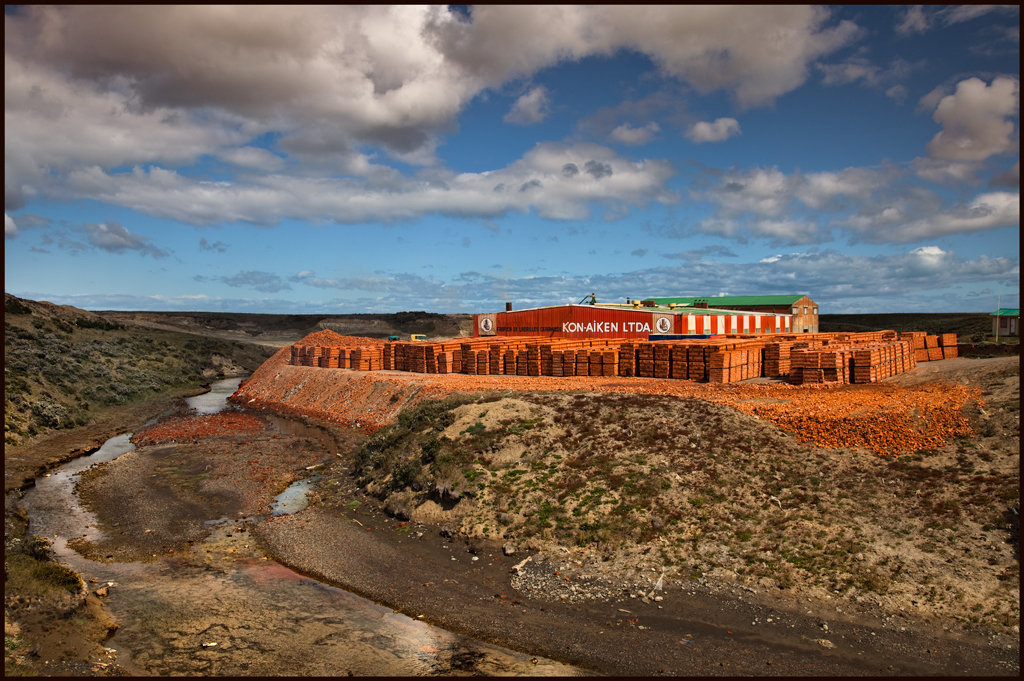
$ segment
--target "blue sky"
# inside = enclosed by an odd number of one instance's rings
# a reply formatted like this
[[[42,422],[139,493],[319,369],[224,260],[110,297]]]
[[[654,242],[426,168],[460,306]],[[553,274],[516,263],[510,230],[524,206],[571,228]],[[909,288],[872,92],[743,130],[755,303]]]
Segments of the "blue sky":
[[[484,6],[463,10],[409,6],[259,7],[7,7],[5,17],[5,290],[18,296],[93,309],[330,313],[403,311],[476,312],[574,302],[593,292],[602,303],[647,296],[809,294],[825,313],[985,311],[1019,305],[1019,7],[1015,6],[651,6]]]

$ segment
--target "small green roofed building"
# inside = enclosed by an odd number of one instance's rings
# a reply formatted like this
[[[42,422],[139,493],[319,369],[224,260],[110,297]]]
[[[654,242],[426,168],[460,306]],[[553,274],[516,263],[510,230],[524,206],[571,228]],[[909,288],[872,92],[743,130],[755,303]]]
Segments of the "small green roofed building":
[[[680,307],[709,308],[794,315],[792,321],[792,330],[796,333],[818,333],[818,305],[806,295],[794,294],[785,295],[679,297],[646,298],[641,301],[642,305],[663,306],[673,305]]]
[[[993,316],[993,335],[1012,337],[1019,336],[1020,308],[1000,308],[989,316]]]

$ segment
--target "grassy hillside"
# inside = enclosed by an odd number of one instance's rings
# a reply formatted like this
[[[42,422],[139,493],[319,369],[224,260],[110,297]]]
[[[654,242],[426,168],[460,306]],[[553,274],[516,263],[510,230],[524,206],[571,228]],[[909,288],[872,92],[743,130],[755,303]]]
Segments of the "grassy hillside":
[[[807,445],[761,419],[701,400],[642,395],[532,393],[463,395],[423,403],[366,440],[353,461],[358,483],[398,519],[443,524],[470,537],[487,537],[516,547],[568,553],[554,547],[585,549],[595,562],[621,577],[637,566],[655,567],[674,580],[719,580],[771,591],[782,589],[924,613],[954,612],[961,621],[1011,627],[1019,620],[1018,564],[1011,545],[1013,506],[1019,497],[1017,441],[1000,431],[1014,426],[1017,393],[997,387],[1016,378],[1010,365],[988,380],[990,420],[981,429],[992,437],[962,438],[938,448],[884,458],[853,449],[828,450]],[[318,501],[333,512],[354,502],[342,485],[346,470],[327,471]]]
[[[125,324],[148,326],[156,328],[173,328],[225,338],[243,339],[255,342],[288,343],[321,329],[330,329],[345,335],[356,335],[374,338],[385,338],[392,335],[407,336],[414,333],[440,338],[459,336],[471,333],[472,316],[464,314],[445,314],[417,311],[382,314],[352,314],[342,315],[304,314],[298,315],[280,314],[206,312],[112,312],[100,312],[106,319]]]
[[[128,326],[93,313],[71,307],[25,300],[5,294],[5,444],[20,444],[34,436],[54,430],[71,428],[89,423],[93,410],[138,401],[187,385],[197,385],[220,376],[251,372],[269,356],[269,350],[255,345],[203,337],[192,334]]]
[[[985,336],[991,333],[992,323],[988,313],[889,313],[887,314],[821,314],[819,320],[819,331],[824,333],[843,332],[863,332],[885,330],[894,330],[900,332],[919,331],[931,334],[957,333],[960,341],[966,343],[977,343],[985,340]]]

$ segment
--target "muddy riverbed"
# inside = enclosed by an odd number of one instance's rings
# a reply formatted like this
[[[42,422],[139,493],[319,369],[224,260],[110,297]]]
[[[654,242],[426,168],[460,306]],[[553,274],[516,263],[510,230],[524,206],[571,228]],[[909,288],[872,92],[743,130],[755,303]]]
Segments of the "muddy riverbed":
[[[97,452],[72,462],[39,479],[22,500],[31,520],[29,532],[50,538],[57,559],[75,569],[100,596],[119,627],[107,643],[108,659],[83,672],[146,675],[437,675],[576,674],[572,667],[462,637],[298,573],[270,559],[247,529],[271,517],[281,517],[305,507],[301,479],[288,487],[292,493],[273,498],[281,484],[336,453],[325,446],[334,442],[324,431],[297,423],[291,434],[287,420],[274,419],[256,440],[222,438],[218,441],[136,449],[126,434],[111,439]],[[216,383],[211,392],[188,401],[199,414],[217,413],[238,384],[236,380]],[[197,455],[220,454],[214,464],[201,466]],[[232,473],[247,472],[245,485]],[[79,504],[79,490],[87,501]]]
[[[639,581],[587,568],[595,558],[582,549],[507,554],[499,544],[461,538],[445,527],[398,520],[385,512],[344,473],[360,435],[301,424],[289,432],[289,422],[274,416],[257,432],[238,432],[149,444],[82,473],[76,487],[86,509],[75,511],[73,495],[50,515],[74,521],[57,529],[47,528],[60,557],[88,579],[93,590],[106,588],[104,604],[121,626],[108,643],[114,665],[132,674],[287,675],[379,674],[398,675],[469,674],[763,675],[1017,675],[1019,643],[1012,637],[954,630],[940,620],[853,612],[844,603],[814,601],[786,593],[661,580],[653,573]],[[281,491],[309,479],[315,503],[305,507],[303,494],[280,498]],[[312,478],[330,472],[334,486],[328,488]],[[587,590],[600,598],[569,597]]]

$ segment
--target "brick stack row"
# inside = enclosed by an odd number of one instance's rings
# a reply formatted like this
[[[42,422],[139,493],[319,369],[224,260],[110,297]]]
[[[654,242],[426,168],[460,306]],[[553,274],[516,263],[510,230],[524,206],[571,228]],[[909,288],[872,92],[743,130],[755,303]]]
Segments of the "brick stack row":
[[[643,341],[619,339],[479,338],[440,342],[385,342],[362,339],[334,348],[297,344],[291,347],[292,365],[372,371],[381,369],[421,373],[571,377],[576,376],[608,376],[641,377],[729,383],[757,377],[787,377],[792,383],[862,383],[876,381],[911,369],[920,361],[957,357],[957,334],[896,333],[892,331],[863,333],[777,335],[768,337],[733,335],[702,339]]]
[[[915,358],[917,362],[932,361],[958,357],[958,345],[957,334],[949,333],[932,335],[924,332],[903,332],[900,337],[912,341]]]
[[[854,352],[854,368],[853,383],[867,383],[876,382],[884,379],[913,369],[917,363],[912,341],[907,338],[896,342],[872,345],[857,348]]]

